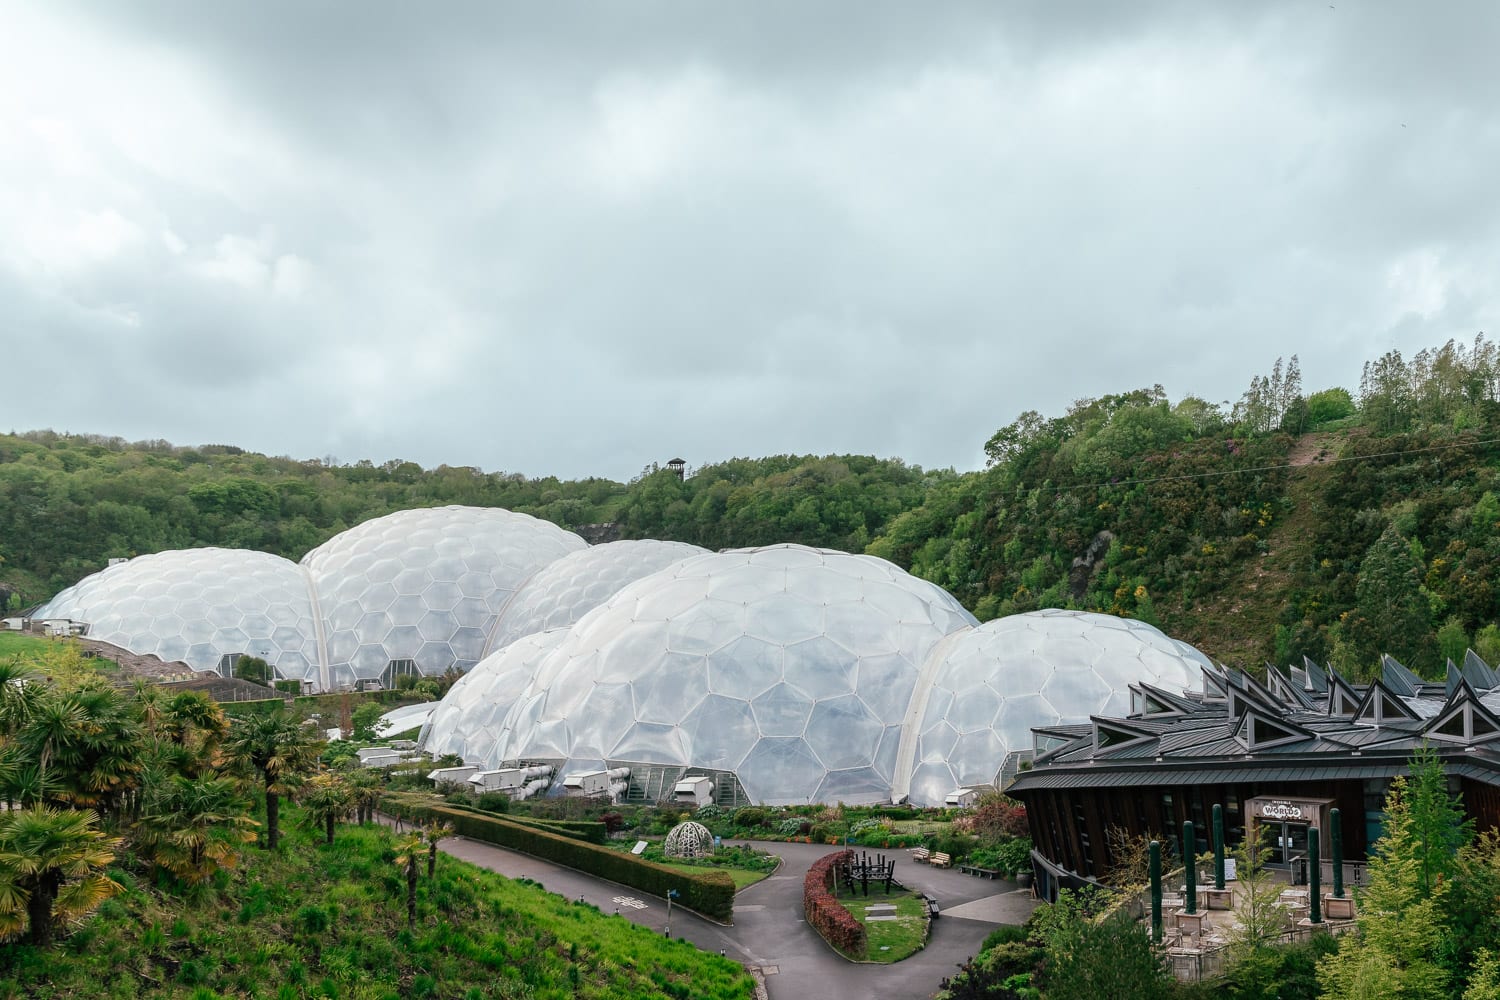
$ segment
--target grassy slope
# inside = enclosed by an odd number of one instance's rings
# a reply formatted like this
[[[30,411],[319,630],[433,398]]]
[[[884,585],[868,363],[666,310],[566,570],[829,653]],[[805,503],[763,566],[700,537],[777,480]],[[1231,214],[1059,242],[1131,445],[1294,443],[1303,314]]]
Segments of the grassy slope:
[[[1179,600],[1163,614],[1168,633],[1198,647],[1220,662],[1256,669],[1273,654],[1272,638],[1283,606],[1300,566],[1313,558],[1311,543],[1315,518],[1315,505],[1330,477],[1329,466],[1312,461],[1293,470],[1287,484],[1288,509],[1278,515],[1267,538],[1267,552],[1244,562],[1237,577],[1219,593],[1189,609]],[[1297,454],[1316,454],[1336,447],[1343,436],[1327,434],[1306,434],[1295,449],[1291,460],[1298,461]]]
[[[17,945],[0,949],[0,997],[223,997],[268,998],[347,997],[365,1000],[414,997],[619,998],[749,998],[753,985],[741,966],[560,897],[440,855],[436,880],[420,877],[417,927],[406,929],[404,880],[394,863],[391,833],[381,828],[340,827],[334,846],[321,845],[310,832],[290,828],[284,850],[276,857],[253,851],[245,869],[189,905],[125,874],[116,876],[130,887],[51,953]]]

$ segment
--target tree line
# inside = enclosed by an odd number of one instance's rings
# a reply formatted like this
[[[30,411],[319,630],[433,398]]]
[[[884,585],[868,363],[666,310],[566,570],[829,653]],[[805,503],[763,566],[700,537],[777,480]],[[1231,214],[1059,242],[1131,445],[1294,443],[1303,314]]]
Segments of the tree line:
[[[677,539],[716,549],[790,541],[882,556],[949,590],[982,620],[1052,606],[1139,617],[1224,657],[1214,643],[1254,628],[1254,639],[1234,648],[1241,659],[1294,663],[1304,655],[1366,677],[1384,652],[1431,676],[1472,647],[1490,663],[1500,659],[1500,597],[1492,583],[1500,569],[1500,408],[1500,353],[1484,336],[1404,357],[1394,350],[1365,364],[1359,385],[1306,392],[1296,356],[1251,377],[1239,401],[1215,403],[1190,394],[1173,402],[1161,385],[1077,400],[1057,417],[1026,411],[985,441],[986,469],[962,474],[862,455],[734,458],[688,471],[649,466],[627,484],[598,478],[566,481],[459,467],[266,457],[225,445],[194,448],[45,432],[0,436],[0,600],[12,609],[42,600],[116,557],[200,544],[255,548],[295,559],[341,530],[396,509],[452,503],[507,507],[572,528],[609,523],[617,537]],[[1311,464],[1293,465],[1293,451],[1313,431],[1321,452]],[[1262,618],[1233,617],[1248,603],[1265,609]]]

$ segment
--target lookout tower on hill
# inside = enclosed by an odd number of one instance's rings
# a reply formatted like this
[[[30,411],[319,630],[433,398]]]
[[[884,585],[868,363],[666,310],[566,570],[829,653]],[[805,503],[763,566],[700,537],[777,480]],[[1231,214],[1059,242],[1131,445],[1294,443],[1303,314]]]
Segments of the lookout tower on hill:
[[[680,480],[684,479],[686,464],[684,460],[680,458],[675,458],[670,460],[666,463],[669,470],[675,474]]]

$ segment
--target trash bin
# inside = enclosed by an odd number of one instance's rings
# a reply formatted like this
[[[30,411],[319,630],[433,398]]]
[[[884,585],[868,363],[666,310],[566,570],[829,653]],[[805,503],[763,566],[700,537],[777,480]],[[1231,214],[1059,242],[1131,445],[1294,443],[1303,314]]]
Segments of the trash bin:
[[[1291,870],[1291,880],[1293,885],[1300,886],[1308,884],[1308,863],[1306,857],[1295,857],[1290,860]]]

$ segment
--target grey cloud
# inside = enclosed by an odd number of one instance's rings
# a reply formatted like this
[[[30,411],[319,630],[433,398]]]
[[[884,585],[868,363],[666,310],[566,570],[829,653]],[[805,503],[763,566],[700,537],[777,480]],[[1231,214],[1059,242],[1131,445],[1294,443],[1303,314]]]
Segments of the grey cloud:
[[[408,459],[548,474],[628,476],[670,450],[698,463],[735,454],[861,450],[972,468],[989,433],[1025,408],[1057,413],[1074,398],[1163,382],[1171,394],[1231,400],[1278,355],[1300,354],[1307,387],[1356,382],[1360,359],[1495,328],[1500,236],[1488,189],[1500,133],[1488,96],[1500,81],[1485,48],[1500,16],[1494,5],[1099,3],[1082,4],[562,5],[339,3],[69,5],[28,11],[113,53],[172,67],[193,85],[140,99],[180,131],[144,157],[77,111],[93,170],[80,178],[1,159],[0,224],[28,198],[56,204],[55,218],[112,208],[136,233],[125,249],[69,263],[67,243],[37,254],[0,243],[0,306],[10,335],[76,352],[99,368],[67,402],[31,386],[2,405],[0,422],[197,442],[210,437],[281,454]],[[145,409],[99,389],[110,377],[159,386],[175,405]],[[289,260],[296,288],[276,290],[279,260]],[[0,100],[0,128],[20,119]],[[124,94],[152,82],[118,78]]]

